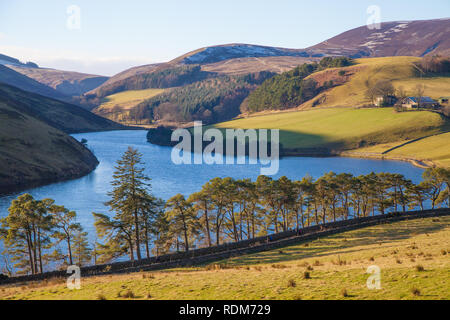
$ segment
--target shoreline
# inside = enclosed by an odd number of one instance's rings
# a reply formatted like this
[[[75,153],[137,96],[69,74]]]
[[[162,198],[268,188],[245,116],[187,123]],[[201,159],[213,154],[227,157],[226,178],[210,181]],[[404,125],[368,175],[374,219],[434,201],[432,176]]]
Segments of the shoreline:
[[[95,171],[98,166],[100,162],[93,152],[88,148],[87,148],[95,160],[92,164],[88,170],[82,170],[79,172],[55,177],[38,179],[24,182],[24,183],[12,185],[0,185],[0,197],[8,196],[13,194],[40,187],[62,182],[79,179],[88,175]],[[143,130],[140,128],[123,126],[120,128],[115,129],[95,130],[82,130],[75,132],[65,133],[68,135],[79,143],[79,141],[73,137],[74,134],[78,134],[115,131],[136,130]]]
[[[424,160],[398,156],[390,156],[385,153],[373,153],[367,152],[367,153],[349,150],[337,151],[329,150],[325,148],[305,148],[293,149],[281,147],[279,153],[280,158],[287,157],[315,157],[320,158],[339,157],[358,158],[362,159],[385,160],[398,161],[407,162],[416,167],[423,169],[435,167],[439,167],[439,165],[430,160]],[[170,141],[168,137],[171,131],[170,128],[159,127],[148,131],[147,136],[147,143],[165,147],[172,147],[178,143],[176,142],[168,142]],[[421,140],[422,138],[415,140]]]
[[[415,167],[423,169],[440,166],[430,160],[423,160],[411,158],[395,156],[389,156],[385,154],[377,153],[365,153],[348,150],[349,151],[333,152],[325,152],[317,150],[317,152],[302,152],[288,149],[280,150],[280,158],[285,157],[311,157],[324,158],[341,157],[380,160],[400,161],[407,162]],[[92,169],[87,172],[83,172],[73,175],[28,182],[24,184],[12,186],[0,186],[0,197],[11,195],[19,192],[56,183],[79,179],[92,173],[99,166],[99,161]],[[142,128],[133,128],[129,127],[125,129],[118,129],[118,131],[129,130],[137,130],[148,131]],[[160,146],[171,147],[166,145],[147,141],[149,143]],[[117,131],[115,130],[102,130],[98,131],[89,131],[92,132],[98,132]],[[81,134],[85,132],[72,133],[75,134]]]
[[[416,167],[424,169],[436,167],[440,166],[430,160],[421,160],[417,159],[398,156],[389,156],[384,154],[378,153],[368,154],[370,153],[362,153],[351,151],[342,151],[338,156],[354,158],[368,159],[383,160],[398,161],[407,162]]]
[[[351,151],[344,151],[338,154],[315,154],[295,153],[297,152],[280,154],[280,157],[304,157],[331,158],[336,157],[365,159],[398,161],[407,162],[416,167],[423,169],[434,167],[440,167],[431,161],[422,161],[417,159],[397,157],[393,157],[391,158],[381,154],[377,155],[362,155],[352,154]],[[21,185],[0,187],[0,197],[4,197],[27,190],[45,186],[56,183],[79,179],[88,175],[95,171],[99,164],[99,162],[93,169],[88,172],[68,177],[64,177],[53,179],[46,179]]]
[[[0,186],[0,197],[8,196],[28,190],[53,184],[68,181],[75,180],[86,176],[92,173],[97,168],[100,163],[98,159],[94,156],[97,161],[94,167],[86,172],[81,172],[78,174],[74,174],[66,176],[45,179],[41,179],[24,183],[19,185],[7,186]]]

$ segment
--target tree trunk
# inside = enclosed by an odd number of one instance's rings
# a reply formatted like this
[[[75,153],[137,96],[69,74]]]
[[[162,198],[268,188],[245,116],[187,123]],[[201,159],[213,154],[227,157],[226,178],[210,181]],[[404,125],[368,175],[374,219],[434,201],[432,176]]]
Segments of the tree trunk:
[[[29,256],[29,261],[31,269],[32,274],[35,274],[34,264],[32,251],[31,236],[30,232],[27,229],[26,234],[27,247]]]
[[[255,236],[255,211],[253,208],[252,213],[252,238],[256,237]]]
[[[149,238],[148,233],[149,235],[148,227],[146,224],[145,231],[145,243],[146,253],[147,259],[150,258],[149,242]]]
[[[234,208],[232,208],[230,213],[231,215],[233,228],[233,232],[235,241],[236,242],[238,241],[238,237],[237,233],[235,217],[234,210]]]
[[[129,249],[130,259],[132,261],[134,261],[134,255],[133,242],[131,238],[129,238],[128,241],[129,245]]]
[[[70,265],[73,265],[72,256],[71,243],[70,238],[68,235],[66,239],[67,239],[68,250],[69,256],[69,261]]]
[[[210,248],[212,245],[211,241],[210,228],[209,223],[208,210],[207,203],[205,200],[204,204],[205,208],[205,219],[207,235],[208,245]]]
[[[131,169],[131,179],[132,197],[134,220],[135,228],[136,252],[138,261],[141,261],[140,242],[139,223],[137,206],[138,202],[136,195],[136,191],[135,186],[136,188],[135,169],[134,164],[132,164]]]
[[[40,273],[42,273],[44,272],[43,269],[42,257],[41,246],[41,237],[40,228],[38,228],[38,247],[39,261]]]
[[[136,244],[136,252],[138,261],[141,261],[140,243],[139,222],[137,210],[135,210],[134,213],[135,230]]]
[[[182,220],[183,224],[185,243],[185,251],[187,252],[189,251],[189,247],[187,231],[187,227],[184,214],[182,210],[181,212]]]
[[[36,246],[37,242],[36,235],[36,229],[34,225],[33,226],[33,247],[34,263],[34,267],[35,273],[38,273],[37,249]]]

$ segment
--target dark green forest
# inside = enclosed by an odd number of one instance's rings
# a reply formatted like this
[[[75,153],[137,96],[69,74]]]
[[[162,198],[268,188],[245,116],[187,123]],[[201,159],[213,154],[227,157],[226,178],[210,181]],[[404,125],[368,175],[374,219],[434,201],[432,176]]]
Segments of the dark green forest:
[[[188,121],[201,120],[207,123],[212,123],[227,120],[237,116],[240,112],[240,106],[244,99],[259,85],[275,74],[268,72],[260,72],[238,76],[222,76],[215,78],[196,82],[186,86],[171,89],[138,105],[135,111],[144,116],[151,110],[153,120]]]
[[[213,73],[202,71],[200,65],[180,65],[159,70],[149,73],[135,75],[135,76],[114,82],[108,86],[101,87],[96,95],[99,97],[103,97],[120,92],[130,90],[138,90],[152,88],[165,88],[181,86],[206,79],[207,78],[217,76]]]
[[[348,66],[352,64],[352,60],[345,57],[325,57],[318,63],[303,64],[290,71],[283,73],[265,81],[260,87],[250,94],[248,101],[248,111],[252,112],[256,112],[269,109],[274,110],[280,110],[295,107],[312,98],[317,95],[320,91],[325,90],[333,86],[331,81],[319,88],[314,80],[305,78],[315,72],[329,68],[342,67]]]

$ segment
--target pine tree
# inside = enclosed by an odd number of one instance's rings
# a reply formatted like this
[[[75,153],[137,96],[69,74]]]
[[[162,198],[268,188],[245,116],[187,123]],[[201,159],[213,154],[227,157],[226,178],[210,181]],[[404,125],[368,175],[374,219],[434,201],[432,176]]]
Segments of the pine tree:
[[[14,268],[18,268],[20,273],[26,273],[30,272],[33,274],[44,272],[43,250],[50,244],[49,233],[52,229],[51,218],[47,213],[43,202],[35,200],[30,194],[24,194],[13,200],[9,210],[9,215],[1,220],[2,228],[2,239],[4,240],[5,252],[11,256],[11,260],[14,264]]]
[[[194,234],[198,233],[199,227],[198,221],[191,204],[185,199],[183,195],[178,194],[168,200],[166,206],[169,210],[165,213],[170,224],[170,229],[176,237],[183,236],[184,240],[185,251],[189,251],[189,238]]]
[[[53,235],[51,236],[57,240],[56,244],[60,243],[61,241],[65,241],[67,245],[67,250],[68,264],[73,266],[72,241],[76,233],[79,233],[83,230],[80,224],[75,222],[76,220],[76,212],[69,210],[63,206],[51,205],[48,210],[52,217],[52,223],[55,229]]]
[[[211,198],[209,190],[205,184],[201,191],[194,193],[189,197],[188,201],[192,203],[194,207],[193,208],[198,212],[200,217],[200,221],[204,227],[204,230],[209,248],[212,246],[211,231],[210,232],[211,226],[210,228],[211,213],[212,209]]]
[[[93,213],[95,221],[94,225],[96,229],[97,236],[105,243],[96,243],[95,253],[97,256],[97,262],[102,263],[109,262],[127,253],[128,253],[131,261],[134,261],[133,226],[132,221],[127,221],[123,219],[118,219],[121,217],[116,215],[113,219],[104,214],[97,213]]]
[[[88,238],[88,233],[81,230],[83,229],[77,229],[73,236],[73,257],[76,264],[80,267],[90,262],[92,258],[92,250],[89,245]]]
[[[153,198],[149,195],[150,179],[144,173],[143,164],[141,160],[142,156],[136,149],[129,147],[120,160],[118,160],[113,177],[114,179],[111,184],[114,188],[112,192],[107,194],[112,198],[107,203],[111,210],[116,213],[115,220],[121,221],[122,225],[131,223],[133,227],[134,246],[130,244],[130,251],[134,247],[138,260],[141,260],[141,215],[145,212]]]

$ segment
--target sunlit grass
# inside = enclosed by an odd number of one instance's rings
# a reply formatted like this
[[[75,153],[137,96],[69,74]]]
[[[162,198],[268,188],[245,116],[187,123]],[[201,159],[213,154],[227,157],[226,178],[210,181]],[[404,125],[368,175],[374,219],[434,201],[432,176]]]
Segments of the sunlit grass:
[[[421,84],[425,85],[424,95],[437,99],[442,96],[448,96],[450,89],[450,77],[418,77],[416,68],[414,62],[420,61],[420,58],[414,57],[400,57],[363,58],[365,59],[355,59],[356,65],[341,69],[352,75],[350,80],[344,84],[331,89],[321,94],[317,97],[303,104],[301,108],[310,108],[317,99],[327,97],[318,107],[355,107],[371,103],[365,95],[367,88],[367,83],[375,83],[379,80],[387,80],[391,81],[397,90],[401,85],[408,95],[414,95],[414,89],[417,84]]]
[[[317,148],[324,147],[338,150],[359,148],[361,144],[372,145],[394,141],[407,140],[441,132],[447,124],[438,114],[426,111],[397,113],[391,108],[375,108],[363,109],[341,108],[333,108],[329,109],[323,109],[273,114],[252,117],[221,123],[214,126],[221,128],[242,128],[246,129],[253,128],[280,129],[280,141],[285,148]]]
[[[417,159],[430,160],[439,165],[445,167],[450,167],[450,133],[446,133],[439,135],[435,136],[426,138],[422,140],[411,143],[394,150],[388,153],[388,155],[410,157]]]
[[[165,91],[163,89],[146,89],[142,90],[133,90],[125,91],[105,97],[105,102],[101,104],[98,108],[100,110],[104,110],[111,109],[117,106],[123,110],[128,110],[134,107],[143,101],[150,98],[160,94]]]
[[[65,286],[63,280],[8,287],[0,287],[0,299],[9,299],[175,299],[450,299],[450,280],[448,276],[450,269],[450,217],[440,217],[385,224],[335,235],[314,241],[265,252],[225,260],[209,265],[192,268],[182,268],[159,272],[144,272],[126,275],[105,276],[82,279],[82,289],[70,291]],[[369,276],[366,272],[367,266],[376,265],[381,268],[381,290],[369,290],[365,284]],[[412,293],[413,288],[419,289],[421,294],[417,296]],[[305,278],[305,272],[309,273],[311,279]],[[344,288],[347,293],[347,297],[342,296]],[[417,268],[418,264],[423,267],[423,271]],[[125,297],[130,295],[130,291],[135,298]]]

